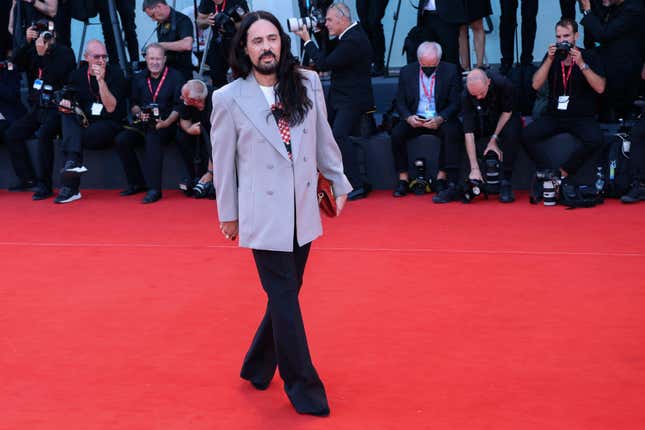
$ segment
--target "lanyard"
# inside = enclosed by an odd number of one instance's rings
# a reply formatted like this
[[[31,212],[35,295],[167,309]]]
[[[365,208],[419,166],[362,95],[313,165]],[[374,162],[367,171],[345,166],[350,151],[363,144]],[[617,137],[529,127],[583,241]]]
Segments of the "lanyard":
[[[561,62],[561,66],[563,83],[563,87],[565,95],[567,94],[567,89],[571,74],[574,67],[573,63],[569,68],[568,73],[565,74],[565,67],[564,62]]]
[[[88,67],[87,76],[89,91],[94,98],[95,98],[97,102],[100,102],[100,94],[98,95],[94,93],[91,83],[91,77],[90,72]]]
[[[157,99],[162,86],[163,86],[165,80],[168,73],[168,67],[166,66],[162,77],[157,87],[155,92],[153,92],[151,81],[150,77],[147,78],[147,82],[150,93],[152,96],[152,102],[155,103]]]
[[[38,80],[42,80],[43,73],[43,69],[42,68],[38,68]]]
[[[214,4],[214,11],[215,13],[219,13],[224,11],[226,7],[226,0],[224,0],[224,2],[220,5],[220,8],[219,9],[217,4]]]
[[[433,73],[430,79],[430,92],[425,85],[424,79],[424,75],[421,69],[420,70],[420,78],[422,86],[424,93],[428,99],[430,101],[431,101],[434,93],[434,89],[435,83],[436,73]]]

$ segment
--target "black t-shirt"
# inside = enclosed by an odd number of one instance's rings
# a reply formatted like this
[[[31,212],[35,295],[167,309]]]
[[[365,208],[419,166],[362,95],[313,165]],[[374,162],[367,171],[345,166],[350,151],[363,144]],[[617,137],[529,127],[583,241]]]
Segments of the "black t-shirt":
[[[157,37],[159,42],[173,42],[181,40],[187,37],[194,37],[193,25],[190,19],[185,15],[171,8],[170,16],[166,22],[158,24],[157,29]],[[192,75],[192,63],[190,50],[181,52],[166,50],[167,65],[174,68],[182,73],[186,77]]]
[[[223,10],[229,17],[232,16],[237,8],[242,8],[245,14],[249,12],[249,8],[246,0],[226,0],[220,5],[215,5],[214,0],[201,0],[198,9],[200,13],[208,15],[213,13],[217,14]],[[223,37],[232,38],[236,30],[234,23],[232,21],[228,20],[224,27]]]
[[[572,70],[565,66],[564,69],[565,78],[569,75],[566,93],[564,89],[563,78],[562,60],[556,58],[552,64],[548,75],[549,95],[547,112],[551,115],[564,118],[573,117],[589,117],[595,115],[598,107],[597,103],[600,95],[594,91],[587,81],[583,73],[578,66],[572,63]],[[605,77],[605,70],[603,62],[594,51],[579,48],[582,54],[583,59],[590,69],[600,76]],[[558,110],[558,98],[565,95],[569,96],[569,102],[566,110]]]
[[[79,103],[81,108],[85,113],[90,121],[95,121],[99,119],[107,119],[119,122],[125,118],[126,114],[126,102],[125,98],[126,90],[126,82],[120,67],[107,64],[105,80],[110,91],[117,101],[117,105],[114,111],[110,114],[104,107],[101,112],[100,116],[91,115],[93,103],[101,103],[100,94],[98,84],[94,76],[90,76],[88,82],[88,63],[83,61],[75,72],[70,76],[69,83],[78,91]]]
[[[502,113],[514,111],[514,88],[512,82],[507,78],[501,75],[494,73],[487,73],[491,81],[486,97],[482,100],[478,100],[470,94],[465,87],[461,97],[461,106],[463,118],[463,128],[465,133],[473,133],[478,132],[483,135],[492,134]]]
[[[159,106],[161,120],[166,119],[173,110],[179,112],[181,90],[183,83],[183,76],[175,69],[168,67],[165,79],[163,78],[164,72],[157,78],[152,78],[148,72],[138,74],[132,79],[131,100],[131,105],[136,105],[142,108],[152,103],[157,103]],[[163,83],[161,87],[159,86],[163,79]],[[148,78],[150,81],[150,87],[148,84]],[[156,93],[157,95],[156,99],[153,98]]]
[[[208,94],[206,98],[205,106],[204,110],[201,111],[195,107],[186,105],[182,102],[179,109],[180,118],[183,120],[189,120],[193,123],[200,122],[204,130],[208,133],[210,133],[211,126],[210,117],[212,110],[212,90],[209,90]]]
[[[54,91],[60,89],[68,80],[70,75],[76,68],[76,62],[74,53],[71,48],[62,45],[54,44],[45,55],[41,56],[37,54],[34,42],[24,45],[16,54],[14,58],[14,62],[16,66],[27,74],[30,97],[33,102],[38,92],[33,86],[36,79],[42,80],[44,85],[51,85]]]

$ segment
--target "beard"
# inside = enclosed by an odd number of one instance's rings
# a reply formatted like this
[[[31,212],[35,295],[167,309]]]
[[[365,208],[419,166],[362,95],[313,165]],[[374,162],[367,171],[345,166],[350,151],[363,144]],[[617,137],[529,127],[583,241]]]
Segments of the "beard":
[[[261,74],[266,75],[271,75],[276,73],[278,69],[279,65],[275,55],[271,52],[267,52],[262,54],[258,60],[258,64],[253,64],[253,68]],[[267,64],[262,63],[263,58],[268,56],[274,59],[273,63]]]

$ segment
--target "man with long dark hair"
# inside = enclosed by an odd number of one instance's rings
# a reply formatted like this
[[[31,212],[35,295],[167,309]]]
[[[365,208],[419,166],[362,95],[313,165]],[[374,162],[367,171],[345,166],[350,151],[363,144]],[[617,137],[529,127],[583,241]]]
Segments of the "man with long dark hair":
[[[244,361],[240,377],[250,381],[255,388],[262,390],[268,387],[277,365],[290,401],[299,413],[328,416],[329,408],[324,387],[311,361],[298,299],[311,242],[322,233],[316,190],[318,170],[331,181],[337,204],[337,215],[342,210],[351,187],[343,172],[341,155],[326,118],[326,108],[321,83],[316,73],[299,68],[289,49],[290,42],[276,18],[268,12],[258,11],[246,15],[234,39],[230,61],[236,80],[215,92],[213,96],[211,139],[213,150],[214,178],[221,231],[227,239],[235,240],[239,232],[240,246],[251,248],[263,287],[268,297],[267,309]]]

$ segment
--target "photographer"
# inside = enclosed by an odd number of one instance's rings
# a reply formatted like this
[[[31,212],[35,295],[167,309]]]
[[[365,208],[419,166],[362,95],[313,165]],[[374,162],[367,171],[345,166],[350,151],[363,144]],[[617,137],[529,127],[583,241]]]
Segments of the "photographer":
[[[542,64],[533,77],[532,87],[537,91],[548,81],[549,91],[547,112],[524,129],[524,143],[531,158],[539,165],[542,159],[540,145],[543,141],[557,134],[565,132],[571,134],[580,140],[582,144],[559,169],[563,180],[570,174],[574,174],[602,143],[602,134],[598,123],[595,118],[597,102],[600,94],[604,92],[606,84],[602,63],[594,52],[575,47],[579,36],[577,22],[566,19],[562,19],[556,25],[556,36],[557,44],[551,44]]]
[[[9,14],[9,24],[8,29],[10,33],[14,35],[14,47],[20,47],[24,42],[23,36],[28,27],[33,26],[33,23],[39,21],[52,21],[55,25],[59,45],[63,45],[71,47],[71,17],[70,6],[66,0],[13,0],[11,10]]]
[[[201,0],[197,19],[198,27],[203,28],[210,27],[212,33],[206,62],[210,69],[210,74],[214,88],[219,88],[227,84],[227,72],[229,68],[228,58],[231,48],[231,42],[236,31],[239,26],[239,22],[244,14],[249,12],[249,8],[247,4],[246,0]]]
[[[642,6],[642,0],[579,0],[584,16],[580,22],[584,29],[584,44],[587,49],[594,49],[604,62],[606,70],[607,88],[603,98],[608,103],[603,103],[603,120],[614,121],[618,118],[625,118],[638,94],[640,73],[642,62],[640,55],[640,34],[643,23]]]
[[[210,117],[212,110],[212,93],[203,81],[196,79],[187,82],[182,88],[181,93],[182,104],[180,104],[180,130],[178,134],[178,142],[181,154],[189,176],[184,192],[197,198],[214,197],[215,193],[213,185],[213,166],[211,156],[211,147],[210,136],[211,126]]]
[[[165,50],[158,44],[151,44],[147,46],[145,59],[148,71],[135,75],[132,80],[131,99],[131,111],[135,118],[140,130],[127,129],[119,133],[115,140],[116,148],[124,168],[129,187],[121,192],[121,196],[128,196],[143,191],[147,184],[148,191],[141,203],[153,203],[161,198],[163,155],[164,146],[174,140],[177,132],[176,122],[179,117],[178,106],[183,78],[180,73],[166,65]],[[144,171],[143,176],[135,151],[135,146],[145,144]]]
[[[346,174],[354,189],[347,197],[351,200],[367,197],[372,187],[361,176],[354,145],[349,136],[363,114],[374,107],[374,101],[370,75],[372,51],[364,30],[352,20],[349,8],[344,3],[334,3],[327,9],[326,24],[330,36],[338,36],[338,42],[335,47],[328,55],[321,51],[313,42],[306,27],[295,32],[305,43],[305,51],[321,71],[331,71],[331,82],[328,101],[328,119],[332,127],[334,136],[341,150]]]
[[[62,172],[61,188],[55,200],[56,203],[67,203],[80,199],[80,174],[88,170],[82,165],[83,149],[102,149],[111,145],[116,134],[122,129],[121,122],[126,117],[125,98],[125,81],[120,68],[107,63],[108,58],[105,46],[99,40],[90,40],[85,47],[84,60],[77,70],[73,72],[69,80],[68,93],[60,104],[69,111],[61,116],[63,139],[63,155],[66,161]],[[83,116],[78,115],[82,110]]]
[[[400,72],[396,102],[396,107],[402,120],[392,130],[392,149],[395,165],[399,178],[398,184],[393,193],[394,197],[406,196],[409,186],[407,141],[415,137],[428,134],[436,135],[441,141],[437,180],[437,195],[433,196],[433,203],[447,203],[457,199],[457,183],[462,147],[462,128],[458,119],[461,87],[459,73],[455,64],[441,61],[442,55],[441,46],[435,42],[423,42],[417,49],[418,61],[404,66]]]
[[[165,0],[144,0],[142,8],[145,13],[152,19],[158,23],[156,30],[159,45],[165,49],[168,66],[177,70],[183,75],[185,81],[192,79],[193,73],[193,69],[191,57],[194,37],[193,25],[190,19],[185,15],[168,6]]]
[[[520,114],[513,108],[514,94],[514,88],[511,81],[502,75],[475,69],[469,73],[466,81],[467,85],[462,94],[461,103],[466,150],[470,165],[469,180],[484,181],[478,161],[478,154],[488,159],[497,160],[503,162],[503,168],[493,172],[495,181],[499,180],[499,200],[503,203],[509,203],[514,201],[511,182],[513,167],[521,139],[522,124]],[[476,144],[475,138],[483,138],[489,142],[483,149]]]
[[[27,74],[29,89],[29,112],[12,123],[6,133],[6,138],[13,167],[20,182],[10,189],[15,190],[26,190],[32,188],[37,180],[37,186],[33,196],[33,200],[42,200],[52,195],[53,141],[60,130],[60,118],[53,101],[54,92],[61,89],[76,65],[74,54],[70,48],[57,44],[55,34],[47,31],[39,33],[31,26],[26,32],[26,43],[15,54],[14,59],[15,67]],[[31,162],[25,142],[37,133],[38,141],[39,163],[38,176]]]

